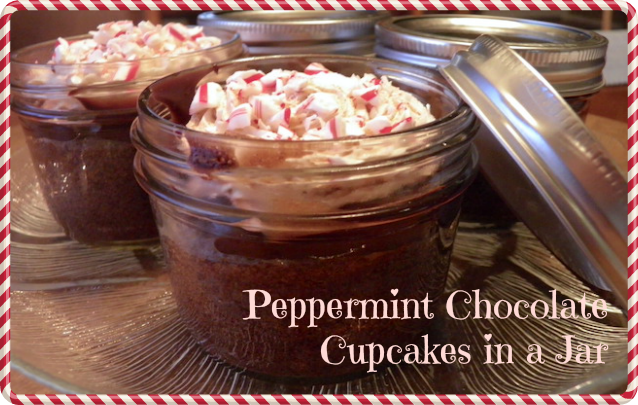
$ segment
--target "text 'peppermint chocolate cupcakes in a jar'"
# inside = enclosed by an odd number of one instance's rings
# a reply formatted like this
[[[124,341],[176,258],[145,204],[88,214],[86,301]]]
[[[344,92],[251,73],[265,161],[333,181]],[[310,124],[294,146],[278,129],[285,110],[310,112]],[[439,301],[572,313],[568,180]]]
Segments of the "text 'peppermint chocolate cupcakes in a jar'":
[[[182,72],[157,81],[141,94],[138,119],[132,128],[132,139],[138,150],[135,167],[138,180],[151,197],[180,315],[195,337],[210,354],[230,364],[270,378],[325,381],[368,372],[371,365],[353,362],[343,344],[364,345],[372,342],[388,347],[422,342],[429,325],[426,314],[412,318],[322,317],[313,328],[305,315],[297,328],[265,308],[256,319],[250,319],[250,291],[258,291],[258,300],[312,299],[353,304],[353,300],[436,300],[443,292],[455,237],[462,194],[475,174],[477,158],[470,141],[478,126],[474,116],[437,72],[378,59],[342,56],[298,55],[240,59]]]
[[[211,12],[203,13],[198,16],[198,25],[205,27],[205,33],[209,29],[224,29],[238,32],[249,50],[250,55],[284,55],[305,53],[324,54],[336,54],[370,56],[374,55],[374,24],[382,18],[387,17],[390,13],[377,11],[240,11],[236,12],[215,13]]]
[[[158,237],[147,196],[135,182],[132,169],[135,150],[129,140],[129,128],[136,116],[135,105],[140,92],[154,80],[177,71],[243,55],[242,44],[237,34],[220,30],[207,37],[200,28],[171,23],[162,26],[146,22],[117,21],[100,25],[87,35],[43,43],[22,49],[12,55],[12,109],[20,118],[41,187],[51,213],[72,239],[89,244],[107,244],[147,240]]]

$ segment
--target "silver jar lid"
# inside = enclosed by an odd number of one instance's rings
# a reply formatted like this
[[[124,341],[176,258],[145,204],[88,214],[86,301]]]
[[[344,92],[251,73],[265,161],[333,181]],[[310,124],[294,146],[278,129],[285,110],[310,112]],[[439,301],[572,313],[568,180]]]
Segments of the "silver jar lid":
[[[483,172],[506,202],[547,247],[570,268],[598,287],[612,290],[622,304],[626,305],[627,279],[627,175],[614,162],[607,152],[553,87],[528,63],[497,38],[483,34],[467,51],[462,51],[453,57],[449,65],[440,69],[450,84],[472,108],[485,125],[474,140],[481,154],[480,164]]]
[[[254,56],[263,55],[286,55],[310,53],[311,54],[334,54],[368,56],[374,55],[374,40],[365,40],[363,41],[345,41],[330,43],[318,43],[297,45],[297,43],[280,43],[276,45],[263,46],[253,45],[248,47],[250,55]]]
[[[198,25],[208,27],[215,27],[239,32],[244,43],[253,44],[308,41],[316,43],[320,41],[331,42],[346,40],[361,40],[367,37],[373,38],[374,32],[374,25],[380,19],[389,15],[388,13],[371,11],[238,11],[219,14],[209,12],[198,15]]]
[[[602,36],[594,32],[552,23],[502,17],[463,15],[431,15],[427,16],[397,17],[383,20],[376,26],[377,44],[376,52],[380,56],[415,63],[422,62],[427,66],[442,60],[450,60],[457,52],[468,49],[476,37],[483,34],[493,35],[504,41],[524,58],[548,80],[563,97],[579,96],[593,93],[601,89],[604,84],[602,75],[608,41]]]

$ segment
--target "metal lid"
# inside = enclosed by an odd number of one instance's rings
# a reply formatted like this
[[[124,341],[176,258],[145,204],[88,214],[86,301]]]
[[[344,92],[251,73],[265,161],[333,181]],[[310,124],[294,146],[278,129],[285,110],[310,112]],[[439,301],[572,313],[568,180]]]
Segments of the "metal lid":
[[[219,14],[209,12],[198,15],[198,25],[227,29],[239,32],[244,43],[253,44],[279,42],[313,41],[311,42],[324,41],[333,42],[343,40],[352,40],[374,35],[374,25],[380,19],[387,16],[387,12],[363,11],[238,11]]]
[[[449,59],[445,59],[432,57],[409,52],[402,51],[381,45],[377,43],[374,50],[376,55],[388,59],[419,66],[436,69],[438,67],[447,65],[450,61]]]
[[[497,36],[515,50],[542,74],[559,92],[563,97],[584,95],[598,91],[604,85],[602,74],[608,41],[602,36],[594,32],[552,23],[502,17],[461,15],[432,15],[390,18],[379,22],[376,29],[378,45],[377,55],[390,58],[387,50],[398,51],[408,55],[415,54],[441,60],[449,60],[459,51],[468,49],[474,39],[482,34]]]
[[[547,247],[570,268],[598,287],[612,290],[625,306],[627,289],[627,176],[615,164],[601,144],[593,137],[584,124],[546,80],[502,41],[494,37],[485,35],[479,37],[468,51],[460,51],[441,72],[489,129],[481,131],[475,140],[481,154],[481,168],[488,179],[510,206]]]
[[[362,55],[366,56],[370,55],[374,55],[374,41],[371,37],[370,39],[358,41],[346,41],[330,43],[323,43],[296,45],[296,43],[280,43],[276,45],[264,46],[253,45],[248,47],[250,55],[285,55],[311,53],[312,54],[335,54]]]

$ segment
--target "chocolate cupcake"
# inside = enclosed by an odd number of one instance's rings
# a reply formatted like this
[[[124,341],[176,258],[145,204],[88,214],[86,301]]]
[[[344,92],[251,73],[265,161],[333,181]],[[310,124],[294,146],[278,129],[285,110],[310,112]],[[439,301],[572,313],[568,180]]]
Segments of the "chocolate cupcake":
[[[140,96],[139,117],[131,132],[137,149],[136,174],[141,185],[151,196],[180,314],[199,343],[214,357],[259,375],[284,380],[331,381],[366,372],[369,366],[348,357],[347,350],[330,336],[338,336],[354,346],[375,343],[388,346],[414,344],[428,329],[428,317],[322,317],[313,327],[307,312],[295,326],[265,307],[258,318],[250,319],[249,291],[265,291],[272,301],[305,300],[346,302],[437,299],[444,289],[463,192],[475,174],[476,160],[470,140],[476,129],[475,117],[452,92],[437,73],[377,59],[318,55],[241,59],[176,74],[154,83]],[[325,358],[344,359],[337,366]]]
[[[127,243],[157,238],[157,233],[148,198],[135,182],[132,167],[135,150],[129,140],[129,128],[136,116],[135,104],[140,91],[157,78],[176,71],[241,55],[243,51],[239,38],[232,33],[220,32],[214,37],[204,36],[201,28],[172,24],[161,26],[145,22],[135,25],[129,21],[119,21],[101,25],[87,36],[64,39],[27,47],[12,55],[12,110],[17,113],[23,126],[40,185],[50,211],[71,238],[80,242],[94,244]]]

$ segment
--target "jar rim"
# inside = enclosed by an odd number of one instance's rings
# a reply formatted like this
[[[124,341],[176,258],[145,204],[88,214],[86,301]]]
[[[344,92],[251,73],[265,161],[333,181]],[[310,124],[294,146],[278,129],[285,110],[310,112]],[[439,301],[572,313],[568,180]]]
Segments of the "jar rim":
[[[487,15],[426,15],[422,16],[403,16],[384,19],[376,25],[377,41],[375,51],[382,57],[417,64],[434,65],[443,65],[461,51],[466,51],[478,36],[487,33],[502,39],[545,77],[565,97],[573,97],[597,93],[604,85],[603,71],[608,44],[608,40],[596,32],[555,23],[516,18]]]
[[[399,48],[405,46],[404,42],[408,40],[417,42],[426,41],[431,44],[468,46],[472,44],[474,40],[470,38],[466,38],[459,34],[444,35],[431,30],[432,21],[439,20],[445,21],[457,19],[462,20],[473,20],[497,23],[507,23],[549,29],[556,32],[576,34],[584,38],[570,42],[546,42],[530,40],[505,40],[512,49],[545,52],[565,50],[574,51],[585,51],[591,49],[598,49],[606,46],[609,42],[605,37],[595,32],[556,23],[517,18],[487,15],[423,15],[421,16],[402,16],[385,19],[377,23],[377,32],[382,43],[399,38],[393,35],[400,36],[401,42]],[[420,19],[426,23],[421,31],[400,25],[404,22],[419,21]],[[582,55],[588,59],[594,57],[588,54]]]
[[[268,147],[275,147],[283,149],[291,148],[300,143],[313,146],[344,145],[354,142],[383,142],[400,138],[412,133],[425,130],[436,130],[450,125],[454,122],[474,121],[474,114],[461,98],[446,84],[446,89],[457,104],[453,110],[431,122],[406,130],[371,136],[346,136],[338,139],[291,141],[254,138],[239,138],[226,135],[209,133],[188,128],[184,125],[168,120],[149,107],[148,103],[155,85],[173,79],[177,76],[200,70],[216,70],[233,64],[266,61],[280,61],[304,59],[309,62],[314,60],[331,61],[345,61],[380,64],[397,68],[404,74],[417,75],[421,73],[425,79],[432,73],[439,75],[436,70],[419,67],[390,60],[369,57],[338,55],[312,54],[285,55],[250,57],[235,59],[189,69],[169,75],[157,81],[142,91],[137,104],[139,121],[150,120],[151,125],[158,125],[166,130],[183,136],[187,134],[195,139],[210,142],[231,142],[237,146]],[[184,162],[188,158],[183,154],[172,153],[163,149],[156,151],[165,159]],[[454,146],[449,137],[442,142],[431,145],[427,149],[439,149],[447,142]]]
[[[232,11],[220,14],[209,12],[200,14],[197,19],[198,26],[225,28],[238,31],[241,35],[244,42],[252,46],[267,43],[295,42],[306,41],[327,43],[356,40],[366,36],[373,36],[375,23],[380,20],[391,15],[386,11],[370,10],[348,11],[332,11],[272,10],[267,11]]]
[[[24,60],[25,56],[41,48],[52,47],[58,39],[42,42],[22,48],[20,50],[11,53],[11,63],[13,68],[26,69],[50,68],[54,70],[59,69],[75,67],[79,67],[83,69],[90,69],[98,67],[123,67],[141,65],[142,70],[145,64],[160,61],[164,61],[168,62],[180,59],[198,56],[213,51],[217,51],[236,46],[242,42],[240,36],[237,32],[221,29],[209,30],[207,35],[220,37],[214,33],[218,33],[230,39],[219,38],[224,41],[215,46],[183,53],[178,55],[168,56],[163,55],[148,57],[127,61],[118,61],[91,63],[53,63],[55,64],[29,62]],[[69,87],[57,84],[53,85],[43,84],[26,84],[12,83],[12,86],[24,89],[56,89]],[[91,38],[90,33],[81,35],[63,38],[71,41]],[[101,85],[106,86],[120,85],[123,83],[107,83]],[[144,80],[151,82],[158,79],[156,78]]]

